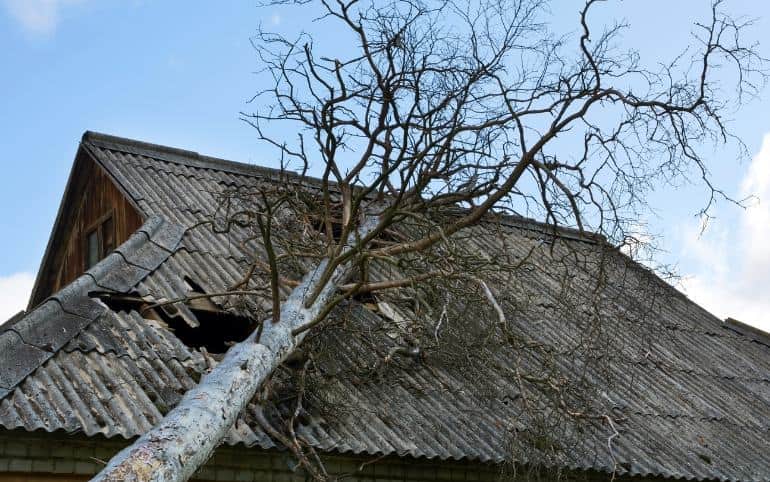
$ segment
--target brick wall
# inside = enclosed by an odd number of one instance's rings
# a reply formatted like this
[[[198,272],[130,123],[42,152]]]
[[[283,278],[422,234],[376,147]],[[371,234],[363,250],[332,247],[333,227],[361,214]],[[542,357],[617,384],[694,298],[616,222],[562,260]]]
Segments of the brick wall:
[[[58,433],[16,431],[0,431],[0,482],[75,482],[86,481],[101,468],[110,457],[126,445],[126,441],[100,437],[70,436]],[[435,482],[523,480],[528,477],[515,477],[509,472],[504,474],[499,465],[467,462],[441,461],[393,457],[381,457],[339,456],[323,456],[325,466],[330,474],[343,475],[346,482],[430,481]],[[296,462],[284,452],[224,446],[220,448],[204,467],[199,470],[194,480],[209,482],[262,481],[269,482],[303,482],[307,480],[301,470],[293,470]],[[587,472],[563,474],[559,479],[591,481],[611,480],[610,475]],[[641,482],[652,479],[616,477],[615,481],[632,481]],[[557,477],[546,477],[545,480],[553,480]]]
[[[13,431],[0,433],[0,482],[21,481],[45,481],[70,482],[86,480],[98,471],[109,458],[127,443],[123,441],[109,440],[102,437],[67,436],[63,434],[35,433]],[[347,476],[345,481],[488,481],[497,480],[498,468],[494,465],[453,462],[449,463],[422,461],[392,457],[379,459],[371,457],[324,456],[325,466],[330,473]],[[194,480],[215,482],[254,481],[283,482],[306,481],[305,475],[300,470],[292,470],[295,466],[294,460],[285,453],[240,447],[221,447],[196,476]]]

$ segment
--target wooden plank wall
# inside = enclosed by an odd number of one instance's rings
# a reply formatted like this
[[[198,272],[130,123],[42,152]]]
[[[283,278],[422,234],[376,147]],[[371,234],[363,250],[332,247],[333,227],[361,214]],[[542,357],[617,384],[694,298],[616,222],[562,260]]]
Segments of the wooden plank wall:
[[[65,234],[66,242],[58,245],[51,259],[59,265],[53,267],[56,274],[52,276],[53,282],[49,289],[45,290],[50,294],[55,292],[81,275],[85,270],[86,235],[98,221],[111,214],[115,228],[115,246],[119,246],[137,229],[142,226],[142,217],[113,183],[104,170],[91,159],[85,158],[75,174],[80,180],[75,200],[68,208],[69,214],[64,219],[68,219]]]

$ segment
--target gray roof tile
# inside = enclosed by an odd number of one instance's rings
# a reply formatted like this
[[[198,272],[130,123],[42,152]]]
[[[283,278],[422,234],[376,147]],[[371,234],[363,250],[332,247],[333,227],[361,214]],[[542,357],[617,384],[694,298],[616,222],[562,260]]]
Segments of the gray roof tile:
[[[144,232],[133,235],[120,249],[122,254],[114,253],[99,262],[84,275],[78,278],[22,317],[14,317],[13,322],[0,326],[0,353],[4,361],[0,366],[0,388],[12,389],[34,370],[39,367],[93,322],[109,314],[105,305],[90,296],[93,292],[105,289],[127,293],[148,274],[149,270],[132,265],[126,262],[123,256],[135,257],[135,252],[150,253],[155,267],[163,261],[157,255],[157,246],[148,251],[143,249],[145,244],[151,244]],[[165,225],[161,222],[155,233],[162,233]],[[167,258],[170,252],[164,251]]]
[[[19,333],[12,328],[0,334],[0,352],[4,358],[2,366],[0,370],[0,387],[8,389],[13,388],[22,378],[26,376],[39,366],[49,357],[49,353],[37,347],[24,342]]]
[[[123,293],[127,292],[149,273],[149,270],[128,263],[124,257],[120,252],[116,251],[106,257],[103,261],[87,271],[95,280],[98,287],[105,289]]]
[[[51,298],[57,300],[62,310],[74,315],[91,320],[95,319],[104,312],[106,308],[83,294],[99,289],[91,275],[85,275],[78,278],[73,282],[51,296]]]
[[[57,302],[52,300],[45,303],[31,314],[14,325],[13,330],[17,332],[26,343],[55,352],[60,348],[82,329],[89,324],[91,320],[65,312],[60,307]]]

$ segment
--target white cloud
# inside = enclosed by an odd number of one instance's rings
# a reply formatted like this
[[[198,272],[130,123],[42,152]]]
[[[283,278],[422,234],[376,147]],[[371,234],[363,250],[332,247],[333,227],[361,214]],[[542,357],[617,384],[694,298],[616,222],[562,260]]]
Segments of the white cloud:
[[[86,0],[2,0],[6,9],[17,22],[27,31],[33,34],[40,34],[45,35],[53,33],[56,29],[61,16],[61,10],[66,7],[74,4],[81,3]]]
[[[700,229],[696,226],[690,226],[684,234],[683,256],[693,262],[694,272],[685,278],[682,284],[685,292],[693,299],[720,318],[731,317],[770,332],[770,233],[770,132],[764,138],[759,152],[754,156],[741,185],[741,196],[757,196],[747,209],[742,211],[735,229],[722,225],[717,225],[716,229],[709,228],[703,237],[699,235]]]
[[[35,279],[32,273],[20,272],[8,276],[0,277],[0,323],[4,322],[17,313],[26,307]]]

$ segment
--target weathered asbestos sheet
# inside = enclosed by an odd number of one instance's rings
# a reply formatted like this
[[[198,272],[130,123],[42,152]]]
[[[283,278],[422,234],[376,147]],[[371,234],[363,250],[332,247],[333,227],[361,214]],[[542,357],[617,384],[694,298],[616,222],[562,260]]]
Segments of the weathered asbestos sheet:
[[[129,293],[157,300],[187,295],[190,279],[207,292],[217,292],[241,278],[246,254],[226,238],[204,229],[186,230],[217,210],[216,193],[233,186],[248,186],[271,178],[270,170],[199,156],[194,153],[88,133],[83,144],[143,211],[149,221],[115,253],[25,316],[3,325],[0,334],[0,425],[8,429],[80,432],[134,438],[154,425],[216,361],[185,345],[164,323],[146,319],[134,310],[113,310],[88,294],[98,291]],[[605,302],[619,317],[603,338],[615,347],[601,362],[602,370],[584,369],[587,382],[600,385],[603,402],[617,424],[598,419],[564,429],[565,453],[551,460],[562,468],[704,480],[770,480],[770,349],[765,342],[738,334],[642,268],[629,262],[617,275],[619,286],[637,286],[650,281],[670,295],[654,310],[656,331],[647,338],[633,314],[651,303],[632,289],[611,291]],[[386,311],[351,302],[337,311],[347,328],[332,328],[317,339],[333,355],[317,360],[320,374],[309,390],[306,409],[297,426],[298,435],[320,451],[498,462],[526,459],[515,451],[515,436],[530,430],[532,421],[516,411],[520,393],[512,367],[538,365],[534,356],[502,350],[459,363],[450,356],[401,361],[373,370],[397,342],[387,334]],[[568,376],[583,364],[569,355],[582,334],[566,319],[548,314],[557,297],[556,274],[544,269],[521,273],[522,280],[500,279],[494,288],[499,294],[518,290],[523,284],[539,297],[532,310],[506,312],[513,325],[531,338],[554,347],[552,365]],[[255,400],[231,431],[227,443],[267,448],[278,447],[265,424],[276,426],[288,406]],[[502,249],[527,252],[543,238],[536,224],[514,219],[504,226],[505,245],[480,226],[465,241],[492,255]],[[229,309],[243,318],[261,312],[260,300],[247,300]],[[290,368],[270,388],[278,393],[293,383]],[[564,232],[569,241],[591,251],[594,242]],[[412,320],[420,317],[399,306],[399,317]],[[194,320],[194,312],[179,314]],[[350,336],[350,326],[362,335]],[[449,319],[453,323],[474,321]]]

